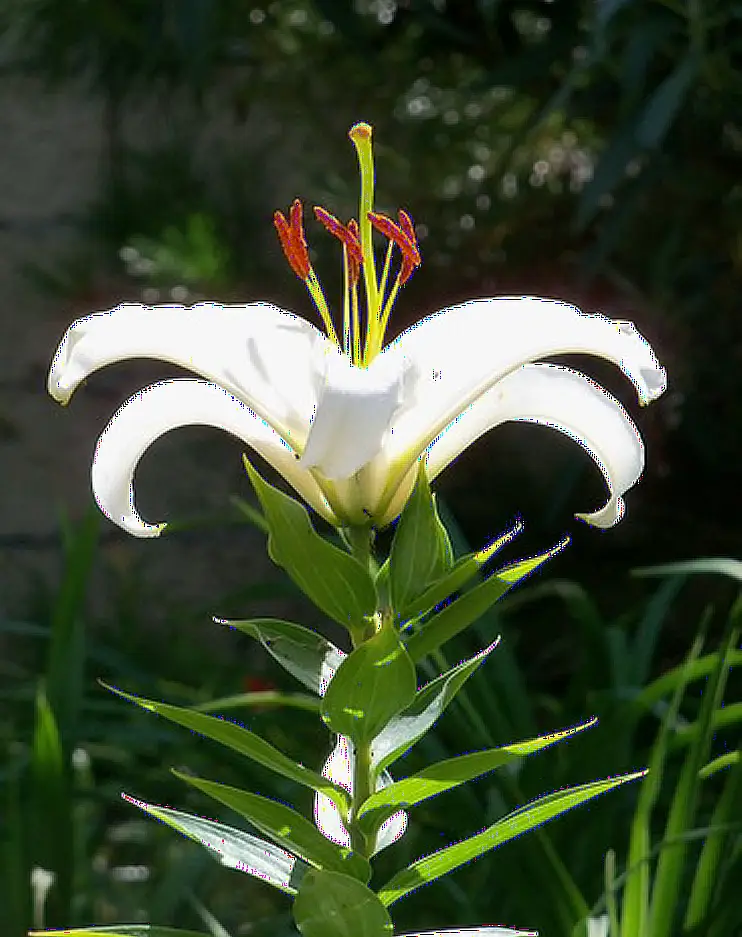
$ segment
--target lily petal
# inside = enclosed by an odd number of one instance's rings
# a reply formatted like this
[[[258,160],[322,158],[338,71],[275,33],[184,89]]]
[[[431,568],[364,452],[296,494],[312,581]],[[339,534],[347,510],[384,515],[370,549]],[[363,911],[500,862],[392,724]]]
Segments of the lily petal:
[[[398,371],[406,361],[414,366],[415,384],[413,392],[394,420],[384,457],[391,463],[396,463],[396,472],[404,474],[409,466],[456,417],[507,374],[525,363],[556,354],[585,353],[598,356],[614,362],[634,384],[641,404],[647,404],[660,395],[666,387],[666,375],[649,345],[631,323],[613,321],[601,315],[588,315],[565,303],[527,297],[477,300],[446,309],[423,320],[403,333],[381,353],[397,361]]]
[[[432,480],[468,446],[489,430],[507,421],[526,421],[548,426],[570,436],[590,454],[602,472],[610,493],[609,501],[598,512],[575,515],[595,527],[610,527],[620,519],[625,509],[622,494],[640,478],[644,463],[644,447],[638,431],[619,402],[601,387],[580,373],[564,367],[546,364],[524,366],[510,373],[480,397],[432,443],[428,451],[428,476]]]
[[[350,793],[352,789],[352,781],[354,765],[354,755],[351,741],[343,736],[338,736],[336,747],[327,759],[322,771],[322,776],[338,784]],[[314,819],[318,828],[326,838],[346,847],[350,845],[350,835],[342,821],[338,809],[326,795],[316,793],[314,805]],[[377,853],[393,843],[403,835],[407,825],[407,814],[403,811],[399,811],[383,823],[379,830],[373,854]],[[389,786],[393,781],[388,771],[382,771],[375,789],[379,790]]]
[[[315,404],[315,349],[330,341],[310,323],[267,303],[225,306],[213,303],[201,303],[191,307],[124,304],[106,312],[92,314],[73,323],[65,334],[56,353],[48,379],[49,393],[58,401],[66,404],[79,384],[93,372],[109,364],[131,358],[155,358],[180,366],[226,388],[245,403],[299,451],[303,448]]]
[[[301,462],[305,468],[317,467],[327,479],[334,480],[348,479],[381,450],[393,416],[402,402],[407,367],[397,368],[397,362],[379,357],[367,368],[354,367],[346,355],[329,350],[326,355],[324,380],[318,390],[318,402]]]
[[[231,432],[266,459],[298,491],[300,495],[332,524],[338,521],[310,473],[299,466],[295,453],[269,426],[238,399],[218,385],[197,380],[181,379],[162,382],[147,388],[128,400],[116,413],[98,441],[92,469],[92,484],[95,498],[104,514],[131,534],[141,537],[158,536],[165,525],[146,524],[134,508],[133,479],[137,464],[148,447],[159,437],[170,430],[189,425],[213,426]]]

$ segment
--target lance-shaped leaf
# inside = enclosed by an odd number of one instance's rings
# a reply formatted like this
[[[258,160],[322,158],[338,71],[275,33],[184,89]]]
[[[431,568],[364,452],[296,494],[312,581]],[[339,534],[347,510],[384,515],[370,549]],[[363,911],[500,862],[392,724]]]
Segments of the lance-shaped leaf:
[[[411,703],[417,688],[414,664],[400,641],[395,629],[385,626],[381,631],[355,649],[343,662],[330,683],[323,701],[322,716],[327,725],[336,733],[350,737],[357,743],[370,742],[391,719]]]
[[[344,790],[310,769],[292,760],[259,736],[230,721],[193,710],[135,696],[103,684],[107,689],[147,710],[157,714],[232,749],[280,775],[328,796],[336,805],[342,814],[346,815],[349,808],[348,797]]]
[[[454,564],[442,577],[432,584],[420,595],[403,609],[396,610],[397,621],[406,622],[430,611],[473,579],[493,555],[522,531],[524,525],[519,521],[513,528],[481,550],[461,557]]]
[[[260,831],[280,846],[302,858],[314,866],[348,874],[365,882],[370,878],[370,865],[364,857],[350,849],[339,846],[324,837],[315,825],[293,809],[282,803],[230,786],[173,771],[177,777],[238,813]]]
[[[127,795],[123,795],[125,800],[189,838],[197,842],[217,854],[223,865],[256,877],[291,895],[296,894],[303,876],[310,866],[271,843],[224,824],[168,808],[139,801]]]
[[[502,569],[495,573],[437,613],[406,641],[406,647],[412,659],[416,661],[430,653],[468,627],[511,588],[525,578],[546,561],[559,552],[570,542],[568,537],[550,550],[535,557],[523,560]]]
[[[376,591],[370,574],[354,557],[333,545],[316,533],[305,508],[291,497],[264,481],[245,458],[246,469],[265,514],[270,530],[268,549],[272,560],[284,569],[301,590],[326,614],[351,631],[362,628],[366,619],[374,613],[376,606]]]
[[[505,746],[459,756],[431,765],[414,775],[397,781],[369,797],[359,809],[358,815],[364,829],[372,829],[401,807],[408,808],[498,768],[502,767],[571,737],[597,723],[597,719],[593,718],[581,724],[552,734]]]
[[[201,932],[150,924],[115,924],[71,929],[57,930],[29,931],[29,937],[210,937]]]
[[[392,606],[396,609],[403,609],[428,588],[430,584],[439,579],[453,564],[453,552],[448,535],[439,517],[426,475],[425,460],[420,460],[415,488],[398,521],[391,547],[389,574]]]
[[[505,927],[493,926],[484,926],[464,929],[451,929],[421,932],[410,934],[400,935],[400,937],[447,937],[448,934],[451,937],[538,937],[537,931],[523,931]]]
[[[241,621],[219,621],[241,631],[258,640],[274,659],[305,686],[320,696],[324,695],[330,680],[344,659],[346,655],[332,643],[317,633],[297,624],[277,619],[260,618]]]
[[[385,906],[370,889],[355,879],[340,873],[310,870],[304,878],[293,906],[294,919],[303,937],[393,937],[393,924]]]
[[[474,657],[459,664],[418,690],[410,706],[394,717],[372,742],[372,767],[378,772],[400,757],[422,737],[434,724],[466,681],[482,664],[498,643],[499,639]]]
[[[556,792],[542,797],[528,805],[515,811],[479,833],[418,860],[394,876],[378,891],[378,897],[387,907],[416,889],[431,882],[495,848],[586,802],[627,782],[643,777],[647,772],[641,771],[619,777],[602,780]]]

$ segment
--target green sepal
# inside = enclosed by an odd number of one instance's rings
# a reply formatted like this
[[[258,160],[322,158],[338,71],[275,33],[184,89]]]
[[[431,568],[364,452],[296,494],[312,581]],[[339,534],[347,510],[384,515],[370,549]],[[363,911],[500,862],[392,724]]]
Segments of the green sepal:
[[[496,572],[431,617],[420,629],[406,640],[407,651],[415,662],[429,654],[464,630],[476,620],[511,588],[560,551],[569,543],[569,537],[548,551],[533,558],[525,559],[510,565]]]
[[[296,894],[300,883],[310,866],[271,843],[227,825],[201,817],[137,800],[123,793],[123,799],[185,836],[217,854],[222,865],[258,878],[290,895]]]
[[[260,832],[285,849],[319,868],[342,872],[367,883],[370,878],[371,870],[368,860],[352,850],[338,845],[325,837],[315,825],[292,808],[280,802],[227,785],[189,775],[173,770],[175,776],[238,813]]]
[[[317,773],[294,761],[256,734],[233,722],[190,709],[131,695],[103,683],[104,687],[146,710],[153,712],[236,751],[280,775],[325,795],[337,806],[342,817],[346,817],[349,809],[349,799],[346,791]]]
[[[417,689],[415,668],[395,629],[385,626],[371,638],[355,649],[342,663],[329,685],[322,704],[322,718],[334,732],[347,736],[357,743],[369,743],[392,718],[408,706],[414,697]]]
[[[304,877],[293,906],[293,917],[303,937],[393,937],[393,924],[385,906],[369,888],[355,879],[341,873],[311,870]]]
[[[269,527],[268,550],[271,559],[283,568],[300,589],[326,614],[354,634],[363,632],[376,609],[376,591],[370,574],[356,558],[335,546],[316,533],[305,508],[293,498],[266,482],[244,457],[246,469],[262,507]]]
[[[322,696],[332,675],[339,667],[345,656],[335,645],[314,631],[294,623],[277,619],[260,618],[248,620],[217,620],[222,623],[239,630],[260,642],[266,651],[288,672],[318,696]]]
[[[427,479],[425,460],[420,460],[416,483],[397,523],[389,557],[390,563],[389,572],[390,598],[394,609],[403,609],[443,575],[453,564],[453,553],[449,537],[439,517],[434,499]]]
[[[378,892],[379,899],[387,907],[408,894],[511,840],[572,809],[625,783],[643,777],[647,772],[641,771],[630,774],[590,783],[559,791],[542,797],[508,815],[478,834],[448,846],[415,862],[392,877]]]
[[[464,661],[433,680],[417,691],[410,705],[391,720],[383,730],[373,740],[371,754],[371,765],[377,773],[390,765],[401,756],[429,731],[467,680],[483,664],[500,639],[470,659]]]
[[[426,590],[407,606],[401,609],[395,609],[396,620],[402,625],[430,611],[473,579],[494,554],[518,535],[524,529],[520,520],[513,528],[479,551],[461,556],[442,577],[430,585]]]
[[[409,777],[398,781],[371,795],[361,806],[358,812],[358,818],[364,831],[375,829],[389,817],[400,809],[411,807],[491,771],[505,766],[567,739],[596,724],[597,719],[593,718],[581,724],[552,734],[505,746],[459,756],[436,763]]]

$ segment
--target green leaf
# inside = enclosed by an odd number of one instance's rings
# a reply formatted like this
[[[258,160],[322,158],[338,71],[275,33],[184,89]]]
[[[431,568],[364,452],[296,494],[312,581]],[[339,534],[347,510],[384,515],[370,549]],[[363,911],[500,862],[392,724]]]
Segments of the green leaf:
[[[683,834],[693,826],[701,781],[698,774],[707,758],[713,735],[711,728],[713,715],[722,703],[724,690],[729,672],[728,655],[735,646],[739,635],[738,625],[742,617],[742,600],[738,600],[730,613],[725,644],[718,654],[717,666],[710,676],[704,692],[698,719],[698,732],[690,747],[674,792],[664,833],[666,844],[660,853],[655,872],[650,913],[650,931],[654,937],[668,937],[672,933],[673,917],[681,893],[688,845],[682,841]]]
[[[390,581],[392,605],[395,610],[403,609],[432,583],[441,577],[453,563],[451,543],[438,515],[426,474],[425,461],[420,460],[417,480],[410,497],[398,521],[390,552]]]
[[[72,525],[63,516],[62,527],[64,558],[64,575],[52,609],[51,633],[46,670],[46,691],[62,737],[66,739],[74,736],[79,712],[83,702],[84,684],[85,637],[83,615],[89,581],[97,553],[97,545],[100,526],[100,513],[93,504],[78,524]]]
[[[370,830],[401,808],[408,808],[500,767],[504,766],[573,736],[597,723],[597,719],[593,718],[585,723],[545,736],[510,745],[455,757],[429,766],[411,777],[400,780],[373,794],[360,806],[358,819],[367,818],[362,825]]]
[[[143,802],[124,794],[124,799],[183,835],[217,854],[221,863],[225,866],[248,874],[267,882],[285,893],[292,895],[297,893],[301,879],[310,866],[271,843],[224,824],[171,809]]]
[[[737,756],[727,776],[723,790],[716,804],[709,824],[711,831],[706,837],[696,866],[687,907],[683,928],[684,932],[690,932],[701,927],[709,911],[719,878],[720,867],[728,845],[731,845],[731,826],[739,814],[739,805],[742,800],[742,758],[739,751],[722,757]]]
[[[406,640],[407,651],[415,662],[433,651],[465,629],[476,620],[514,585],[521,581],[545,562],[563,549],[569,542],[569,537],[551,549],[535,557],[519,561],[496,572],[436,614],[416,633]]]
[[[378,893],[378,897],[387,907],[416,889],[431,882],[495,848],[586,802],[623,784],[641,777],[647,772],[642,771],[619,777],[594,782],[549,794],[510,814],[478,834],[442,849],[413,863],[386,883]]]
[[[240,814],[261,832],[279,845],[317,867],[346,873],[365,882],[370,879],[370,866],[365,858],[349,849],[337,845],[323,835],[315,825],[293,809],[279,802],[223,784],[173,771],[177,777]]]
[[[396,619],[406,622],[431,610],[461,588],[478,574],[483,565],[487,563],[492,556],[522,531],[523,525],[519,521],[512,529],[480,551],[462,556],[443,576],[433,583],[420,595],[402,609],[396,609]]]
[[[644,933],[648,925],[650,885],[650,869],[652,812],[660,792],[667,752],[669,735],[677,720],[685,688],[691,678],[692,670],[702,646],[700,636],[694,643],[682,668],[680,678],[674,689],[674,695],[661,723],[651,751],[648,776],[640,788],[638,800],[631,822],[627,866],[628,872],[622,899],[621,924],[626,933]]]
[[[393,926],[389,913],[373,892],[357,880],[336,872],[310,870],[305,876],[293,905],[294,919],[303,937],[392,937]]]
[[[320,702],[315,697],[300,693],[287,693],[275,690],[263,690],[231,695],[195,705],[194,709],[201,712],[222,712],[229,709],[252,707],[263,709],[268,708],[292,708],[308,712],[319,714],[320,708]]]
[[[30,853],[31,862],[54,873],[56,887],[50,892],[45,911],[47,920],[64,920],[70,913],[72,897],[72,867],[75,854],[74,829],[72,818],[72,796],[68,764],[55,714],[41,687],[36,694],[36,719],[31,756],[32,801],[31,810],[31,828],[33,837]]]
[[[648,101],[641,115],[636,128],[636,139],[641,146],[647,148],[656,148],[662,142],[680,109],[690,86],[697,73],[697,61],[695,56],[690,55],[683,59],[671,74],[659,84]]]
[[[411,704],[392,719],[373,741],[371,756],[373,768],[378,772],[400,757],[422,737],[434,724],[466,681],[484,662],[490,653],[498,645],[499,639],[472,658],[461,663],[435,679],[417,691]]]
[[[666,576],[683,576],[689,574],[716,574],[726,576],[742,582],[742,561],[733,558],[717,557],[705,557],[692,560],[639,568],[632,571],[632,575],[639,577]]]
[[[30,931],[28,937],[210,937],[204,933],[163,926],[148,924],[117,924],[60,930]]]
[[[349,737],[359,744],[371,741],[391,719],[409,705],[415,695],[417,687],[415,668],[395,629],[385,626],[381,631],[355,649],[343,662],[330,683],[323,701],[322,716],[327,725],[335,732]]]
[[[376,591],[370,574],[354,557],[333,545],[316,533],[305,508],[291,497],[265,482],[245,458],[245,466],[262,507],[270,530],[268,548],[272,560],[284,569],[301,590],[326,614],[352,632],[362,630],[376,609]]]
[[[207,715],[197,711],[135,696],[103,684],[107,689],[147,710],[157,714],[232,749],[280,775],[328,796],[338,808],[342,816],[346,815],[349,808],[348,795],[344,790],[310,769],[293,761],[269,743],[247,729],[225,719]]]
[[[242,621],[219,621],[258,640],[274,659],[305,686],[319,696],[323,695],[331,678],[342,662],[346,655],[333,644],[317,633],[297,624],[281,620],[260,618]]]

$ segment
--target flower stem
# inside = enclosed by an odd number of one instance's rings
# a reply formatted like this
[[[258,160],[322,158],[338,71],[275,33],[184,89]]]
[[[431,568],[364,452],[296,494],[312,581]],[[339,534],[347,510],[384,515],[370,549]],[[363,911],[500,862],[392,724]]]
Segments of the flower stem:
[[[351,808],[349,828],[351,840],[351,848],[369,859],[374,847],[373,837],[369,838],[359,827],[355,821],[355,817],[362,804],[371,796],[372,788],[371,743],[356,744],[355,752]]]

